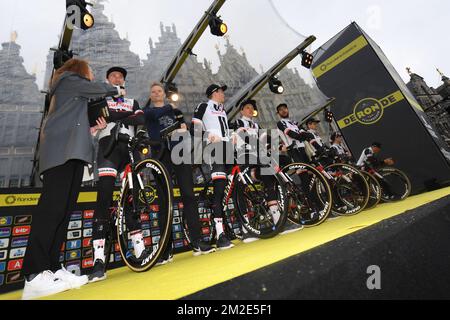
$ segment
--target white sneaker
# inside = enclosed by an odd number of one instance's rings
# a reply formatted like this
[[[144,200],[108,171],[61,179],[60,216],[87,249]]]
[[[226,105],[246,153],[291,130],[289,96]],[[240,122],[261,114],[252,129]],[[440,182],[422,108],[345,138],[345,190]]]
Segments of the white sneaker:
[[[68,271],[63,267],[61,268],[63,269],[58,270],[55,274],[56,277],[60,279],[69,284],[71,289],[76,289],[88,283],[88,276],[84,275],[82,276],[78,276]]]
[[[44,271],[37,275],[33,280],[29,282],[25,280],[25,284],[22,296],[22,300],[29,300],[36,299],[42,297],[47,296],[66,291],[71,289],[70,284],[58,278],[50,271]]]

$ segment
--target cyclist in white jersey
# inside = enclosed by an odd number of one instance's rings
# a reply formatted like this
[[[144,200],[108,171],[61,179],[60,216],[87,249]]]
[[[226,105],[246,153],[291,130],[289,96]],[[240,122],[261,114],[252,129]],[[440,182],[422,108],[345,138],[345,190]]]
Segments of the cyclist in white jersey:
[[[214,153],[211,165],[212,169],[211,177],[212,176],[214,192],[214,201],[212,206],[217,238],[217,249],[222,250],[230,249],[234,246],[225,234],[223,226],[223,216],[222,199],[225,191],[227,180],[227,164],[233,164],[228,162],[226,158],[232,149],[231,140],[227,114],[224,107],[226,86],[214,84],[207,88],[206,95],[209,100],[205,103],[201,103],[196,109],[193,116],[191,129],[196,137],[200,134],[205,137],[206,143],[212,145],[211,148],[218,152],[223,151],[222,155]]]

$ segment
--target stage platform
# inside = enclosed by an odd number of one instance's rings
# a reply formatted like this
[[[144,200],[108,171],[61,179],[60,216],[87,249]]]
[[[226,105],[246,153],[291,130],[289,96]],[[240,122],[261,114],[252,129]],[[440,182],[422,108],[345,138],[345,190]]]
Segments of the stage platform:
[[[89,284],[78,290],[73,290],[46,298],[61,300],[112,300],[119,299],[132,300],[213,299],[258,299],[387,298],[416,297],[414,293],[428,295],[435,287],[427,274],[428,268],[435,271],[436,282],[440,273],[450,273],[446,266],[450,266],[450,187],[440,190],[412,197],[400,203],[384,204],[355,216],[330,220],[318,227],[307,229],[291,234],[247,244],[235,242],[236,247],[230,250],[200,257],[193,257],[191,252],[176,255],[173,263],[152,269],[146,273],[136,274],[125,268],[109,271],[107,280],[99,283]],[[369,290],[366,286],[366,281],[370,276],[366,270],[371,265],[379,265],[382,273],[382,290]],[[0,296],[1,300],[21,299],[21,290]],[[430,285],[429,292],[423,291],[418,284],[422,276]],[[404,286],[406,280],[401,277],[401,270],[410,280],[410,285],[418,287],[417,292]],[[444,287],[438,288],[437,297],[450,297],[449,291]],[[388,279],[397,289],[397,294],[389,288]],[[437,270],[435,264],[440,264]]]

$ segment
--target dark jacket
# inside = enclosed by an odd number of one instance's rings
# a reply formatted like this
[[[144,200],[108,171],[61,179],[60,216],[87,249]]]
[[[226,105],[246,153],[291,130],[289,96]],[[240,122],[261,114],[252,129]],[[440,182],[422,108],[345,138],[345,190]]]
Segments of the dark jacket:
[[[185,122],[183,114],[180,110],[175,108],[171,105],[167,104],[163,107],[159,108],[155,107],[152,103],[148,103],[144,109],[145,118],[147,129],[150,139],[162,142],[160,135],[161,131],[173,125],[178,121],[182,124],[185,124]],[[171,151],[174,146],[182,141],[171,141],[168,147]]]
[[[48,170],[64,164],[70,160],[79,160],[89,163],[93,163],[94,159],[94,150],[93,139],[90,133],[90,127],[88,117],[88,103],[89,99],[100,98],[108,96],[113,96],[118,94],[117,88],[106,83],[92,82],[72,72],[65,72],[57,82],[51,89],[50,94],[52,98],[48,114],[43,124],[40,137],[39,164],[39,170],[40,174]]]

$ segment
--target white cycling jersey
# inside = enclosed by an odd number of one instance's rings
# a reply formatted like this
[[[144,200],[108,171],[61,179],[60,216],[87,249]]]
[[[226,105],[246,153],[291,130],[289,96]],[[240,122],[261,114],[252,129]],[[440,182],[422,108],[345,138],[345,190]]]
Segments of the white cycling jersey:
[[[193,124],[198,125],[202,125],[203,131],[217,136],[221,137],[223,142],[228,142],[231,140],[227,114],[226,113],[224,105],[216,102],[210,99],[207,103],[203,103],[199,105],[196,109],[192,120]]]

